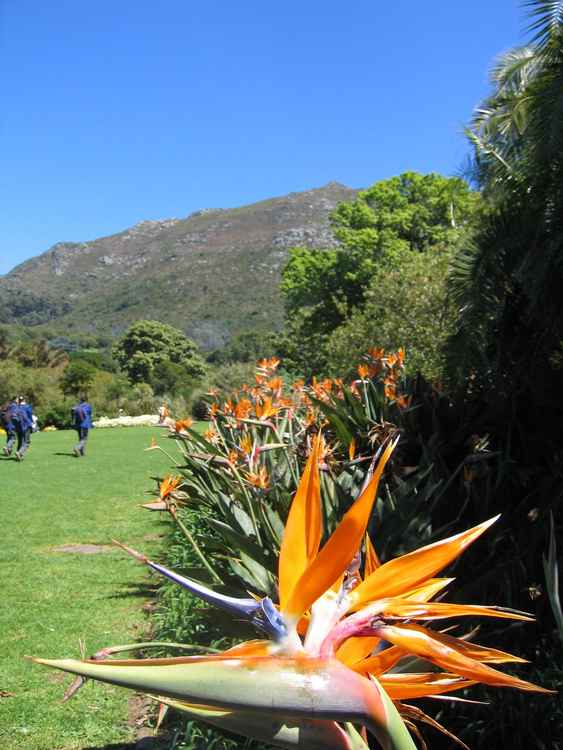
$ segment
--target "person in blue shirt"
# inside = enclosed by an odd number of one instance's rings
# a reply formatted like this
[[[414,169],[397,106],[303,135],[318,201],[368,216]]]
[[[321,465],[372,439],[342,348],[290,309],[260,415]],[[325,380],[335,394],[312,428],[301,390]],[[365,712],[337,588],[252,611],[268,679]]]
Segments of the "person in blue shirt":
[[[16,414],[17,404],[17,399],[13,398],[10,402],[6,403],[2,408],[0,412],[1,416],[1,422],[2,426],[6,432],[7,440],[6,444],[3,449],[4,455],[9,456],[11,455],[16,439],[16,428],[14,418]]]
[[[77,431],[79,439],[73,450],[75,456],[80,457],[85,455],[85,447],[89,431],[93,427],[92,418],[92,407],[87,401],[86,397],[81,397],[79,403],[72,408],[72,421],[74,429]]]
[[[18,461],[22,461],[30,443],[30,437],[33,424],[33,413],[32,406],[26,402],[25,398],[21,396],[17,399],[17,404],[13,420],[15,426],[17,441],[17,447],[15,456]]]

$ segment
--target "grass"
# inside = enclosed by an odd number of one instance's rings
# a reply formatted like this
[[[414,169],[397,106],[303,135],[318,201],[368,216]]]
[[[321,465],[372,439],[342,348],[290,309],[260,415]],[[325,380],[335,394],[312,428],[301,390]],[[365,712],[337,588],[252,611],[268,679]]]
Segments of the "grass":
[[[84,642],[88,656],[103,646],[133,642],[146,631],[148,622],[141,607],[152,593],[145,570],[116,548],[97,554],[60,552],[56,547],[73,544],[108,545],[113,537],[153,554],[167,530],[156,515],[137,507],[155,485],[150,476],[168,473],[170,462],[161,451],[143,452],[153,436],[158,437],[162,430],[146,428],[92,430],[85,459],[72,457],[75,432],[42,433],[34,435],[32,445],[22,464],[0,456],[2,484],[2,544],[0,548],[0,570],[2,585],[2,606],[0,610],[0,689],[14,695],[0,698],[0,747],[10,750],[115,750],[132,739],[133,731],[127,723],[129,693],[90,682],[68,703],[60,702],[70,677],[30,663],[23,656],[63,657],[80,655],[79,638]]]

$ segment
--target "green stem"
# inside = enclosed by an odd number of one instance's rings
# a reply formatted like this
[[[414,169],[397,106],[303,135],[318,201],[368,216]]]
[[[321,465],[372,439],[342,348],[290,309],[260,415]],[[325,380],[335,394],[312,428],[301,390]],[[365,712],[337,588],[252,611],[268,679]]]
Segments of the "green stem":
[[[247,491],[241,476],[237,468],[234,465],[232,468],[233,473],[239,484],[244,495],[249,512],[250,513],[255,532],[256,538],[259,544],[262,544],[262,542],[259,528],[254,510],[252,499],[249,495]]]
[[[368,419],[372,419],[371,407],[370,406],[370,401],[368,397],[366,380],[362,378],[362,382],[364,394],[365,407],[367,414]]]
[[[299,483],[299,478],[295,469],[295,468],[290,460],[288,450],[284,449],[284,455],[289,469],[295,483],[297,487]],[[273,430],[276,439],[278,443],[283,444],[283,441],[278,432],[277,426],[274,426]]]
[[[100,651],[108,654],[115,654],[130,651],[134,651],[142,649],[161,647],[185,650],[198,650],[213,653],[220,653],[220,649],[204,646],[197,644],[186,644],[171,642],[162,642],[154,641],[152,642],[143,642],[132,644],[109,647],[106,649],[102,649]]]
[[[163,448],[159,445],[158,444],[157,449],[164,453],[170,461],[172,465],[176,467],[177,465],[177,461]]]
[[[223,583],[223,581],[210,565],[201,551],[194,538],[183,522],[182,522],[176,514],[174,517],[178,525],[192,546],[195,552],[211,575],[214,580],[218,583]]]

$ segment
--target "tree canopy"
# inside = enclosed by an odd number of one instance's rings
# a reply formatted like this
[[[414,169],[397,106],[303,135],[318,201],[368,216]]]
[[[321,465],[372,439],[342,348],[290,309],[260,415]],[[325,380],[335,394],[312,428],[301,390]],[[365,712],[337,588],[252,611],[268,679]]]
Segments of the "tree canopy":
[[[544,392],[547,407],[548,394],[560,391],[561,374],[559,365],[563,335],[563,221],[563,119],[560,114],[563,101],[563,3],[529,0],[533,37],[529,46],[509,51],[498,58],[491,71],[492,92],[476,109],[468,131],[474,150],[472,175],[492,208],[479,227],[473,242],[465,244],[454,263],[451,288],[461,313],[450,348],[450,360],[454,379],[469,382],[475,390],[475,372],[488,373],[481,383],[483,392],[491,389],[510,400],[519,392],[529,403]]]
[[[481,207],[481,197],[459,178],[448,178],[434,173],[426,175],[409,172],[377,183],[361,192],[354,202],[340,204],[330,217],[334,232],[341,244],[337,249],[321,250],[299,247],[290,251],[289,260],[283,272],[281,287],[285,305],[287,334],[284,354],[291,364],[306,374],[323,371],[327,365],[326,349],[329,335],[363,306],[374,275],[383,269],[398,270],[413,255],[453,247],[474,224]]]
[[[197,380],[205,375],[205,366],[195,343],[188,338],[179,330],[169,325],[158,321],[143,320],[132,324],[113,348],[113,355],[132,383],[151,383],[155,375],[165,370],[167,379],[172,373],[176,378],[179,371],[174,367],[159,367],[166,362],[179,367],[185,379]]]
[[[69,364],[65,369],[60,382],[61,389],[66,396],[77,396],[85,394],[91,386],[94,380],[97,371],[95,367],[87,361],[81,360],[75,360]]]

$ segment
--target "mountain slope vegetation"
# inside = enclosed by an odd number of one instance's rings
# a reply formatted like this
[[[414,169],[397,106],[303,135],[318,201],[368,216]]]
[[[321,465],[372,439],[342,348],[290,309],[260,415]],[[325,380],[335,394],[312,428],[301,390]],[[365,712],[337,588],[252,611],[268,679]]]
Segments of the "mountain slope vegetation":
[[[48,323],[50,330],[60,333],[85,333],[117,335],[138,318],[160,320],[180,328],[205,349],[219,348],[235,334],[248,329],[265,330],[281,326],[283,312],[279,289],[280,275],[290,247],[297,245],[322,248],[334,247],[336,242],[329,227],[329,215],[340,202],[354,199],[356,191],[334,182],[323,187],[263,201],[239,208],[202,210],[182,219],[143,222],[115,235],[81,243],[60,242],[42,254],[18,266],[0,280],[0,323],[19,323],[26,326],[40,326]]]

